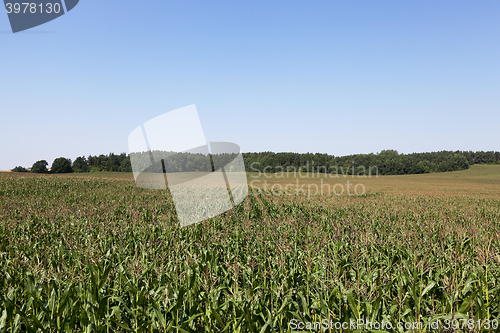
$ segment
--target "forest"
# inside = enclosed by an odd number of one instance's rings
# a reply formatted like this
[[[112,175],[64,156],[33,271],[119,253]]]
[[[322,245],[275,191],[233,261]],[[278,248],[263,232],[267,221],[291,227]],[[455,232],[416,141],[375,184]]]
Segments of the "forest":
[[[330,173],[340,169],[347,170],[355,168],[363,168],[379,175],[392,175],[417,174],[463,170],[474,164],[500,164],[500,152],[494,151],[447,151],[401,154],[394,150],[384,150],[378,153],[358,154],[343,156],[337,156],[319,153],[263,152],[250,152],[242,154],[246,172],[262,172],[271,173],[291,171]],[[107,155],[77,157],[73,162],[69,159],[62,157],[55,159],[49,170],[47,160],[36,161],[30,169],[19,166],[11,170],[15,172],[53,173],[88,172],[132,172],[131,156],[125,153],[117,154],[111,153]],[[154,152],[152,153],[138,153],[134,155],[136,165],[141,165],[141,171],[149,160],[164,154],[166,162],[162,168],[155,168],[160,172],[178,172],[205,171],[214,170],[236,158],[236,154],[222,154],[209,156],[199,153],[182,153],[174,154],[166,152]]]

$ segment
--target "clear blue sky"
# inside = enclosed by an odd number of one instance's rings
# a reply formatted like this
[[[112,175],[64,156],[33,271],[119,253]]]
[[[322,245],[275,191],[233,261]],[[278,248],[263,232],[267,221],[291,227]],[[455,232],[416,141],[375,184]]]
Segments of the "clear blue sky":
[[[36,160],[45,159],[50,163],[56,158],[126,152],[128,134],[141,123],[165,112],[196,103],[207,140],[239,143],[243,151],[273,151],[322,152],[338,155],[376,152],[386,149],[395,149],[403,153],[446,150],[500,150],[500,1],[328,1],[192,0],[112,1],[81,0],[79,5],[61,18],[22,33],[11,34],[7,14],[0,14],[0,170],[20,165],[30,167]]]

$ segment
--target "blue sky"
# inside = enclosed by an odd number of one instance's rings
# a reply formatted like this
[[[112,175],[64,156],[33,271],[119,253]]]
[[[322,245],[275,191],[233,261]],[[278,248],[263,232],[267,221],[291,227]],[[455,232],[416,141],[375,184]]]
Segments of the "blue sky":
[[[500,1],[276,1],[243,0],[111,1],[82,0],[71,12],[51,22],[24,32],[11,34],[7,14],[0,15],[0,171],[19,165],[30,167],[36,160],[45,159],[50,163],[59,156],[73,159],[77,156],[127,152],[127,135],[138,125],[158,115],[187,105],[196,104],[207,140],[239,143],[243,151],[272,151],[321,152],[339,155],[376,152],[386,149],[395,149],[403,153],[446,150],[500,150]]]

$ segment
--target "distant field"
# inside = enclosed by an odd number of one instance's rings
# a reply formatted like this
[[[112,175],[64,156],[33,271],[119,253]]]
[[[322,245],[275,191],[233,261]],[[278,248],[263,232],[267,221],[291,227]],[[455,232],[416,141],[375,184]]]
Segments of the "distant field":
[[[382,176],[371,176],[361,177],[349,175],[345,177],[341,174],[337,177],[333,178],[329,175],[313,173],[293,173],[275,174],[269,173],[265,174],[248,173],[248,183],[262,189],[266,180],[270,189],[275,184],[279,184],[283,189],[287,184],[296,185],[296,180],[299,179],[299,186],[306,183],[305,190],[308,184],[316,184],[320,187],[322,179],[324,184],[329,184],[333,187],[336,183],[345,185],[347,180],[354,185],[359,184],[364,184],[367,193],[376,193],[381,192],[395,194],[436,195],[454,196],[455,195],[500,197],[500,165],[473,165],[467,170],[448,172],[412,175]],[[77,173],[57,175],[47,175],[51,177],[85,177],[115,179],[133,180],[133,173],[111,172],[95,172],[91,173]],[[29,176],[36,177],[40,175],[26,174],[17,174],[23,177]],[[294,190],[295,187],[288,187]]]
[[[361,327],[357,332],[481,332],[498,332],[500,309],[500,165],[476,165],[465,171],[417,175],[325,178],[314,175],[282,177],[248,174],[249,183],[260,179],[244,203],[218,217],[184,228],[179,228],[172,200],[165,191],[138,189],[131,173],[99,173],[52,175],[0,172],[0,332],[293,332],[299,323],[315,322],[348,323],[359,320],[386,323],[386,329],[371,330]],[[366,191],[363,195],[322,195],[296,191],[297,180],[303,189],[318,187],[324,185],[364,184]],[[263,192],[263,180],[276,189],[291,184],[284,193]],[[405,323],[422,322],[421,330],[404,328]],[[430,330],[427,325],[438,322],[440,327]]]
[[[460,171],[436,173],[412,175],[382,176],[366,176],[366,178],[350,175],[345,177],[341,174],[337,177],[333,178],[329,175],[322,174],[302,173],[306,177],[300,177],[298,173],[289,173],[282,177],[281,174],[267,174],[268,178],[263,174],[249,173],[249,183],[256,180],[253,184],[262,188],[264,180],[271,184],[280,184],[283,188],[287,183],[294,184],[297,178],[300,184],[315,184],[320,185],[321,181],[332,186],[335,184],[341,184],[345,185],[348,180],[353,184],[361,184],[365,185],[367,193],[373,193],[380,192],[388,194],[394,194],[403,195],[407,194],[424,195],[450,196],[458,195],[477,196],[500,197],[500,165],[473,165],[470,169]]]

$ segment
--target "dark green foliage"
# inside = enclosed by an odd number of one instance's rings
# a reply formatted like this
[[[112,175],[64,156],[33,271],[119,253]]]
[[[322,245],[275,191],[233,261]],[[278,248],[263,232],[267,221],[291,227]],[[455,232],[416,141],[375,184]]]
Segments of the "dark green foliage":
[[[233,162],[231,166],[243,171],[244,165],[237,165],[237,161],[234,161],[238,154],[216,154],[206,155],[199,153],[176,153],[172,152],[152,151],[154,152],[133,153],[131,155],[136,166],[143,170],[150,172],[163,172],[162,166],[157,164],[160,162],[151,164],[151,157],[155,161],[163,160],[166,173],[182,172],[211,172]]]
[[[17,166],[10,171],[14,172],[27,172],[27,169],[21,166]]]
[[[133,172],[131,164],[130,159],[129,157],[126,157],[122,162],[120,165],[120,172]]]
[[[211,172],[212,168],[211,164],[210,157],[206,155],[195,153],[176,153],[172,152],[152,151],[154,152],[133,153],[131,155],[136,166],[143,170],[150,172],[163,172],[163,168],[160,162],[151,164],[151,158],[155,161],[163,160],[164,162],[166,172],[170,173],[173,172],[185,172],[189,171],[198,172]]]
[[[500,152],[481,152],[447,151],[423,153],[401,154],[394,150],[384,150],[377,154],[360,154],[337,157],[325,154],[274,153],[272,152],[250,153],[243,153],[246,169],[250,172],[264,172],[269,173],[287,171],[303,171],[325,173],[347,173],[369,172],[370,167],[375,167],[379,175],[397,175],[452,171],[468,169],[470,165],[484,163],[498,163],[500,159]]]
[[[91,156],[93,155],[88,156],[88,158],[82,157],[82,158],[86,163],[88,170],[92,172],[103,171],[120,171],[129,172],[133,171],[126,166],[131,163],[129,162],[131,161],[125,162],[125,160],[130,158],[124,153],[117,155],[112,153],[108,155]]]
[[[31,172],[36,173],[48,173],[48,168],[47,170],[48,162],[45,160],[40,160],[36,162],[32,165]]]
[[[88,172],[89,170],[89,169],[86,158],[84,157],[77,157],[73,163],[73,171],[76,172]]]
[[[277,153],[271,152],[243,153],[246,172],[262,172],[271,173],[287,171],[296,172],[342,173],[391,175],[414,174],[463,170],[474,164],[491,164],[500,163],[500,152],[482,152],[448,151],[421,153],[401,154],[394,150],[385,150],[375,154],[359,154],[337,157],[332,155],[317,153]],[[151,164],[151,154],[155,156],[159,154],[166,156],[165,163],[168,172],[183,172],[202,171],[207,172],[216,168],[206,155],[193,153],[180,153],[172,156],[170,152],[155,152],[150,153],[136,153],[136,160],[141,165],[146,166]],[[117,155],[112,153],[108,155],[78,157],[73,164],[73,171],[78,172],[97,172],[101,171],[132,172],[130,156],[124,153]],[[230,162],[235,156],[231,154],[222,154],[217,156],[220,165],[224,165]],[[162,168],[154,165],[148,171],[162,172]]]
[[[215,166],[211,161],[210,157],[199,153],[178,153],[154,151],[151,153],[134,153],[135,163],[140,166],[145,167],[151,164],[151,155],[157,161],[161,155],[164,160],[167,172],[187,172],[191,171],[200,172],[212,172]],[[89,156],[88,158],[82,157],[78,157],[73,164],[73,169],[77,172],[90,172],[109,171],[132,172],[131,158],[124,153],[117,155],[111,153],[110,155]],[[225,165],[232,161],[237,156],[234,154],[218,154],[216,157],[218,167]],[[163,168],[157,165],[153,165],[148,171],[153,172],[163,172]]]
[[[72,166],[71,164],[71,160],[63,157],[61,157],[55,159],[51,167],[51,172],[54,173],[69,173],[73,172]]]

